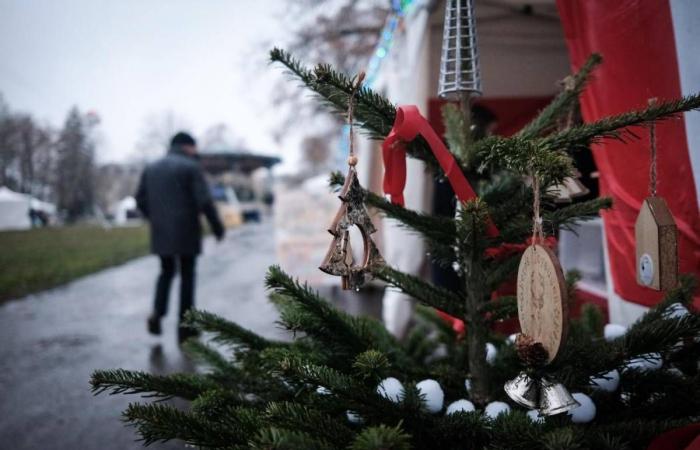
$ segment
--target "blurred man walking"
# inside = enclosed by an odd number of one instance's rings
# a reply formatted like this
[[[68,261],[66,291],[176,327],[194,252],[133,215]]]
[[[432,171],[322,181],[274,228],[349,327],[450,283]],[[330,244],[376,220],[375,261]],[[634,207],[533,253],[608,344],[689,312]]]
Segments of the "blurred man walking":
[[[161,264],[161,271],[157,280],[153,313],[148,319],[148,331],[153,334],[161,335],[161,319],[167,312],[169,292],[178,264],[180,275],[180,324],[186,311],[194,307],[195,279],[195,268],[197,255],[201,253],[201,231],[200,214],[204,214],[217,240],[221,240],[224,235],[224,229],[213,202],[202,170],[197,160],[197,149],[195,139],[187,133],[181,132],[172,137],[169,151],[166,156],[148,166],[142,175],[136,198],[138,207],[150,223],[151,237],[151,252],[159,256]],[[178,337],[181,342],[194,333],[192,331],[179,325]]]

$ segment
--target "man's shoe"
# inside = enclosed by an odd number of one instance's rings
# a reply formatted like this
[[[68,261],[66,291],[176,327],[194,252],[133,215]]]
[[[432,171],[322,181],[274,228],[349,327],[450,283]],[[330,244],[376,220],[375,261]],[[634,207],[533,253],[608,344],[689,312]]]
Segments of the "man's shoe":
[[[152,315],[147,319],[148,331],[149,333],[155,335],[161,335],[161,325],[160,318],[156,316]]]

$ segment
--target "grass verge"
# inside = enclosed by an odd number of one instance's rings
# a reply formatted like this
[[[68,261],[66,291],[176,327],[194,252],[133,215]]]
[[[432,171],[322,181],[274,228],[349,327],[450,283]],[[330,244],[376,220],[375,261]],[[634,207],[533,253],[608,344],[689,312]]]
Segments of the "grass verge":
[[[95,272],[107,267],[120,264],[131,259],[148,253],[148,232],[146,226],[105,229],[95,226],[74,226],[16,231],[0,231],[0,303],[12,299],[60,285],[82,276]]]

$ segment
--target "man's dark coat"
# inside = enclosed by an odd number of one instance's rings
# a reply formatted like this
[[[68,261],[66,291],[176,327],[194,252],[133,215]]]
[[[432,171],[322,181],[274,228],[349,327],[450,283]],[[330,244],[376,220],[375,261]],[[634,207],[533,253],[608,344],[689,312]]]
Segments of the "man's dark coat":
[[[201,251],[201,231],[200,213],[204,213],[215,235],[219,236],[223,235],[223,227],[213,203],[203,172],[197,160],[181,152],[178,148],[174,147],[165,157],[149,165],[142,175],[136,198],[137,205],[149,221],[151,226],[151,252],[160,255],[198,255]]]

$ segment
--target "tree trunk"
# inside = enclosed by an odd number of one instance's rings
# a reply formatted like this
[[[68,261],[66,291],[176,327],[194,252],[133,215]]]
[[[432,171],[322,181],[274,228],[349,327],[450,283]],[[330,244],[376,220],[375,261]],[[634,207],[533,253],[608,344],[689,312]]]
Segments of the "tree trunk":
[[[468,359],[471,383],[471,397],[476,403],[485,404],[489,398],[490,387],[488,369],[486,358],[486,346],[488,334],[488,327],[480,311],[480,307],[486,297],[486,293],[483,292],[484,281],[479,262],[471,260],[465,270],[466,284],[466,316],[465,320],[467,336],[466,340],[468,347]]]

